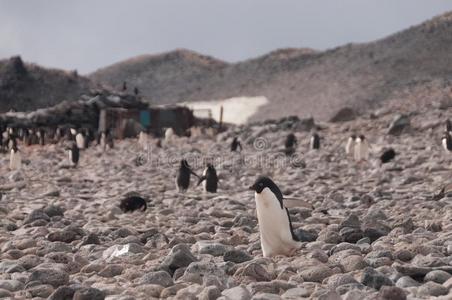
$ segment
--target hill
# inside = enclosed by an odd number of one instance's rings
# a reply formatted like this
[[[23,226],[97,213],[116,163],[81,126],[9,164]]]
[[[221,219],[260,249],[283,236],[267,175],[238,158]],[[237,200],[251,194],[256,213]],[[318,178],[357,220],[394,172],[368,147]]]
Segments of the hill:
[[[384,105],[384,101],[397,101],[405,105],[418,105],[422,103],[435,101],[451,96],[452,58],[452,11],[433,19],[380,40],[362,44],[350,44],[325,51],[317,51],[309,49],[281,49],[260,57],[237,63],[228,63],[184,49],[156,55],[145,55],[130,59],[98,70],[88,76],[94,81],[116,87],[127,81],[130,86],[137,86],[148,102],[161,104],[188,101],[219,99],[242,96],[266,96],[270,101],[251,119],[276,118],[293,114],[301,116],[311,115],[323,120],[329,119],[340,109],[347,106],[361,112]],[[416,91],[432,89],[436,89],[430,93],[425,93],[428,99],[416,97]]]
[[[48,69],[32,64],[24,63],[20,57],[16,56],[8,59],[0,60],[0,112],[5,112],[11,109],[22,111],[30,111],[35,109],[54,105],[64,100],[74,100],[78,99],[80,95],[88,93],[94,86],[89,79],[78,75],[76,71],[71,72],[53,69]]]

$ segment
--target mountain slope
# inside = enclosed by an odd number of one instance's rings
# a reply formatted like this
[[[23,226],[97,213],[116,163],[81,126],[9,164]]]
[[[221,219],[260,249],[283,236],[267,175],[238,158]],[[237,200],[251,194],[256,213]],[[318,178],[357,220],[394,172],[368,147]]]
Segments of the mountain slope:
[[[257,58],[233,64],[227,63],[186,50],[180,50],[154,56],[144,56],[129,60],[99,70],[88,76],[94,81],[119,87],[124,80],[131,86],[137,86],[145,97],[152,103],[174,103],[182,101],[221,99],[238,96],[266,96],[269,100],[269,104],[261,108],[258,114],[266,118],[270,117],[274,118],[294,114],[305,116],[310,114],[323,120],[328,119],[343,106],[350,106],[360,111],[381,106],[384,100],[397,99],[403,94],[408,105],[417,105],[414,100],[410,102],[410,94],[400,93],[408,87],[424,85],[440,80],[444,81],[444,90],[440,93],[450,96],[450,81],[452,77],[452,13],[447,13],[419,25],[374,42],[362,44],[351,44],[321,52],[305,49],[282,49]]]
[[[68,72],[60,70],[43,68],[33,64],[25,64],[20,57],[16,56],[9,59],[0,60],[0,113],[13,109],[21,111],[29,111],[39,108],[51,106],[65,100],[76,100],[81,94],[88,93],[91,87],[95,87],[88,78],[80,76],[75,72]]]

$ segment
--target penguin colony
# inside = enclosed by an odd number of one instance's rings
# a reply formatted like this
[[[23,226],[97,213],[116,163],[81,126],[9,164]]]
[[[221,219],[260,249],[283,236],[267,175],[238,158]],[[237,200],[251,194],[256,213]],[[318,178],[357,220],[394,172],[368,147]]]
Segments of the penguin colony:
[[[256,211],[259,227],[261,249],[264,257],[269,257],[279,255],[291,256],[300,248],[301,243],[294,232],[289,211],[284,202],[285,198],[277,184],[270,177],[259,176],[249,188],[254,194],[256,206]],[[77,128],[55,128],[50,134],[42,128],[16,128],[8,127],[3,129],[0,138],[1,149],[10,151],[10,162],[9,167],[12,171],[21,169],[22,159],[21,153],[18,147],[17,140],[21,140],[24,146],[39,145],[45,145],[46,140],[55,143],[60,143],[63,139],[71,145],[67,147],[69,163],[74,167],[78,165],[80,157],[80,152],[89,147],[90,143],[95,140],[94,134],[89,129]],[[198,178],[198,186],[202,183],[204,192],[216,193],[218,189],[219,178],[213,164],[207,163],[201,177],[197,175],[186,159],[181,159],[179,165],[176,177],[176,187],[179,193],[185,193],[190,187],[191,174]],[[369,160],[370,154],[370,145],[365,135],[351,135],[347,140],[345,146],[345,154],[351,156],[357,162],[364,162]],[[120,200],[119,207],[123,213],[147,210],[147,201],[139,195],[130,195]],[[113,148],[113,137],[107,129],[97,135],[97,143],[104,151]],[[452,152],[452,123],[447,119],[446,129],[441,140],[442,147],[448,152]],[[290,133],[285,139],[283,152],[287,155],[293,155],[297,150],[297,138],[294,133]],[[384,164],[394,160],[397,154],[393,148],[387,148],[379,157],[380,164]],[[309,150],[320,150],[320,136],[314,132],[309,139]],[[241,152],[243,148],[237,137],[234,137],[230,145],[231,152]],[[149,143],[150,137],[147,133],[143,132],[139,134],[139,143],[145,150]],[[170,142],[176,137],[173,128],[168,128],[164,135],[166,144]],[[450,187],[441,189],[440,196],[449,191]]]

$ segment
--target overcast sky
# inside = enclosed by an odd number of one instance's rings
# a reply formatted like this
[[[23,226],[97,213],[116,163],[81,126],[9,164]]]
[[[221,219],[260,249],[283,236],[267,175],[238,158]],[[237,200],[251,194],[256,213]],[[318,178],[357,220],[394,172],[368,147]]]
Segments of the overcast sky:
[[[39,0],[0,0],[0,59],[19,54],[26,60],[50,67],[76,69],[83,74],[91,72],[98,68],[139,54],[156,53],[181,48],[187,48],[228,61],[233,62],[257,56],[281,47],[306,47],[318,49],[326,49],[352,42],[364,42],[378,39],[452,9],[452,1],[438,0],[293,0],[163,0],[159,1],[147,0]]]

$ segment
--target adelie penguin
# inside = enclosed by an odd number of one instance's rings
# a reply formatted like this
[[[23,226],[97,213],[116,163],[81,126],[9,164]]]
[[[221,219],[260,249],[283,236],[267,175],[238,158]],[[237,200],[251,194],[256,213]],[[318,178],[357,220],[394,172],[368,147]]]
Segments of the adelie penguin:
[[[359,162],[362,161],[367,161],[369,157],[369,145],[364,135],[361,135],[356,138],[354,148],[354,157],[355,161]]]
[[[79,131],[81,132],[76,133],[75,138],[78,149],[85,149],[86,143],[85,139],[86,139],[85,135],[83,131]]]
[[[452,121],[448,119],[447,121],[446,119],[446,132],[450,135],[452,135]]]
[[[310,149],[313,150],[319,150],[320,148],[320,136],[316,133],[315,133],[311,136],[310,143]]]
[[[300,248],[301,245],[294,233],[289,213],[283,202],[283,194],[275,183],[268,177],[260,176],[249,189],[255,191],[255,198],[258,222],[259,226],[261,245],[264,257],[269,257],[279,255],[283,255],[288,256],[293,255],[296,250]]]
[[[394,149],[393,148],[389,148],[382,153],[380,157],[380,163],[382,164],[387,163],[394,159],[396,155],[396,153]]]
[[[345,147],[345,151],[347,155],[353,155],[354,153],[354,148],[356,139],[356,135],[351,135],[348,139]]]
[[[242,148],[242,146],[237,137],[234,137],[233,141],[232,142],[230,148],[232,153],[233,152],[241,152]]]
[[[180,164],[176,178],[176,185],[178,192],[185,192],[188,188],[190,184],[190,175],[192,174],[198,178],[200,177],[197,174],[193,172],[190,166],[187,161],[184,159],[182,160],[181,160]]]
[[[69,164],[73,167],[75,167],[78,165],[79,159],[79,149],[76,143],[74,141],[71,145],[71,147],[67,149],[68,151]]]
[[[213,165],[209,163],[204,171],[202,177],[198,180],[198,185],[202,183],[203,183],[203,188],[205,192],[215,193],[217,192],[218,182],[219,180],[215,169]]]
[[[290,133],[286,138],[284,146],[285,146],[285,150],[284,151],[286,155],[290,155],[294,154],[297,141],[295,135],[292,133]]]
[[[136,195],[131,195],[133,196],[128,196],[120,201],[120,205],[119,206],[121,210],[125,213],[130,212],[132,212],[136,210],[144,211],[147,209],[147,205],[145,200],[141,197]]]
[[[10,151],[10,162],[9,166],[10,170],[19,170],[21,167],[22,163],[21,154],[18,148],[16,143],[14,143]]]
[[[442,140],[442,145],[446,152],[452,152],[452,136],[448,132],[444,132],[443,136],[441,142]]]

